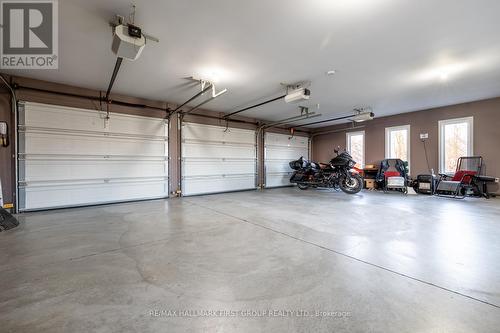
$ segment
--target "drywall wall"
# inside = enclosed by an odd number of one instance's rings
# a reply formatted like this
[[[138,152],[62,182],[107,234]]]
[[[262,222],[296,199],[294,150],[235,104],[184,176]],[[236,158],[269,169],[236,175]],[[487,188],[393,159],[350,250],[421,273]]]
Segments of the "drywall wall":
[[[474,154],[483,156],[485,165],[483,170],[483,174],[500,177],[500,98],[491,99],[415,112],[401,114],[393,116],[377,118],[364,124],[365,138],[365,164],[377,164],[385,157],[385,128],[393,126],[410,125],[411,145],[411,174],[416,175],[428,172],[423,146],[420,137],[420,133],[429,133],[429,138],[426,142],[430,168],[438,172],[439,155],[438,121],[447,119],[474,116],[473,147]],[[334,146],[346,147],[346,131],[334,133],[315,136],[313,140],[313,159],[320,161],[327,161],[332,157]],[[344,124],[315,130],[317,132],[349,127]],[[498,185],[491,190],[498,191]]]

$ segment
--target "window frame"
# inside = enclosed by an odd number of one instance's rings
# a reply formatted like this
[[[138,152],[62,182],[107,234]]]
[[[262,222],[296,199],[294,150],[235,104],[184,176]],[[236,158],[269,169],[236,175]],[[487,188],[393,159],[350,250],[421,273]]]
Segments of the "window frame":
[[[394,157],[390,157],[390,140],[390,135],[392,131],[407,130],[407,154],[408,158],[406,162],[408,163],[408,170],[412,169],[411,168],[411,126],[412,125],[408,124],[406,125],[402,125],[387,127],[385,129],[385,159],[389,159]]]
[[[362,170],[365,166],[366,156],[366,140],[365,131],[363,130],[361,131],[356,131],[346,132],[346,149],[351,155],[350,147],[351,149],[351,137],[354,136],[358,135],[362,135],[363,139],[363,157],[361,162],[355,161],[360,164]]]
[[[454,118],[442,120],[438,120],[438,147],[439,169],[439,173],[442,174],[452,175],[455,171],[445,173],[445,142],[444,137],[445,133],[444,129],[446,125],[464,123],[468,123],[468,130],[467,137],[468,143],[467,156],[473,156],[473,143],[474,119],[473,115],[468,117]]]

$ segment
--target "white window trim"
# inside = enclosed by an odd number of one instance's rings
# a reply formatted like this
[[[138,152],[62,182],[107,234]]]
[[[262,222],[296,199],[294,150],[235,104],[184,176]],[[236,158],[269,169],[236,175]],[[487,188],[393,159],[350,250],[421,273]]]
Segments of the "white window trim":
[[[346,132],[346,141],[347,145],[346,150],[348,150],[350,154],[350,146],[351,136],[360,135],[364,136],[363,137],[363,158],[361,162],[355,161],[358,162],[361,166],[361,168],[364,168],[365,164],[366,147],[365,142],[366,142],[365,137],[365,131],[357,131],[353,132]]]
[[[466,122],[469,123],[468,140],[468,149],[467,156],[473,156],[473,131],[474,129],[473,116],[469,117],[466,117],[441,120],[438,123],[438,132],[439,144],[438,142],[439,150],[438,148],[439,156],[439,173],[445,174],[444,161],[445,163],[444,152],[444,133],[443,129],[446,125]],[[447,174],[453,174],[452,172]]]
[[[407,142],[408,170],[410,170],[411,161],[411,126],[409,125],[402,125],[400,126],[386,127],[385,130],[385,157],[386,159],[391,158],[390,155],[390,135],[391,131],[403,130],[407,130],[408,135],[407,138]]]

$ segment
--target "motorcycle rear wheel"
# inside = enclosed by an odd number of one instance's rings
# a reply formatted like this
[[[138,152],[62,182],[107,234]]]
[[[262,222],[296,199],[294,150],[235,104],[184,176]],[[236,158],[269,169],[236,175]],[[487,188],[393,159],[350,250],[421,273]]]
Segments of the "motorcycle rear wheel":
[[[349,194],[355,194],[361,191],[361,190],[363,186],[363,181],[362,177],[358,174],[352,174],[347,177],[342,177],[340,180],[340,187],[343,192]]]

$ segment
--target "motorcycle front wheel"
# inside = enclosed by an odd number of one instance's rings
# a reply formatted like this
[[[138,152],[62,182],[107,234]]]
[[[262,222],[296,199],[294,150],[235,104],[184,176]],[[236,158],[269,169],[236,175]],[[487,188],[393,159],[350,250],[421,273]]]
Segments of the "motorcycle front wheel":
[[[307,190],[309,187],[310,186],[306,184],[302,184],[300,183],[296,185],[298,186],[298,188],[302,190]]]
[[[363,186],[363,181],[362,177],[358,174],[350,174],[350,175],[342,177],[340,180],[340,187],[343,192],[349,194],[355,194],[361,191],[361,190]]]

